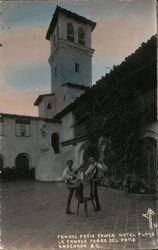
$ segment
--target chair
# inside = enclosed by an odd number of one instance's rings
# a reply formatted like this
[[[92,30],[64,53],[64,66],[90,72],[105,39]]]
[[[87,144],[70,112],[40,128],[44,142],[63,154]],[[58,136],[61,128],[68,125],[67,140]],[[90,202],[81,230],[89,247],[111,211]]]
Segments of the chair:
[[[77,210],[77,214],[78,216],[80,205],[83,204],[84,206],[84,211],[87,218],[88,216],[88,202],[92,202],[92,204],[95,211],[96,207],[95,209],[94,198],[94,193],[93,189],[94,191],[93,186],[93,185],[91,182],[91,190],[90,194],[92,195],[88,196],[84,196],[82,201],[78,199]],[[96,212],[97,214],[97,211]]]

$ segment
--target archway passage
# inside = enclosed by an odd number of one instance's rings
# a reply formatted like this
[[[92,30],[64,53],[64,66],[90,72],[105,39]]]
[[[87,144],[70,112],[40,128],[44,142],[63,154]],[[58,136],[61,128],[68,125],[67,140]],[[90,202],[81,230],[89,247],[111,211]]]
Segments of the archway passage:
[[[29,160],[27,155],[25,154],[19,154],[16,158],[16,168],[20,169],[20,168],[24,170],[29,170]]]
[[[157,143],[155,139],[151,138],[143,138],[145,139],[141,140],[140,147],[141,145],[141,154],[140,159],[141,159],[140,163],[140,167],[139,172],[141,178],[143,178],[147,179],[152,180],[157,178]]]
[[[22,153],[18,155],[15,160],[15,169],[13,169],[14,177],[14,179],[35,179],[35,175],[34,168],[31,168],[30,165],[31,159],[29,155],[25,153]]]
[[[60,153],[59,141],[59,137],[58,133],[53,133],[51,138],[51,142],[53,150],[54,150],[55,154]]]

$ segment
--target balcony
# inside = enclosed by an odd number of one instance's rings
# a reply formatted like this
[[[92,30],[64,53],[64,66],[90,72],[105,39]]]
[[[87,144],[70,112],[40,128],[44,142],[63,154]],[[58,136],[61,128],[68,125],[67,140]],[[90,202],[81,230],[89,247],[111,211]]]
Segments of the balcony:
[[[146,93],[143,95],[139,97],[139,100],[140,108],[143,109],[150,105],[156,104],[156,89],[155,89],[151,91]]]
[[[74,127],[75,137],[79,137],[87,135],[87,123],[83,123],[79,125],[77,125]]]
[[[66,141],[62,141],[61,144],[62,146],[73,145],[77,145],[75,144],[84,140],[87,140],[87,136],[88,124],[86,123],[81,123],[83,124],[73,126],[74,128],[74,137],[71,139]]]
[[[156,89],[153,90],[139,97],[139,108],[140,116],[145,125],[149,123],[154,122],[156,121],[157,111],[157,100]]]

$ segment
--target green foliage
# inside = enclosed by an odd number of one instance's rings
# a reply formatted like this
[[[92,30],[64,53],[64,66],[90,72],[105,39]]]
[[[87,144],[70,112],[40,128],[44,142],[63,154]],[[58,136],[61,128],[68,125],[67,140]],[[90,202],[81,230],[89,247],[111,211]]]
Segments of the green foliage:
[[[156,194],[156,183],[152,183],[150,182],[132,175],[129,175],[121,178],[119,177],[107,177],[102,179],[101,186],[103,186],[114,189],[121,190],[122,190],[128,193],[145,194]]]
[[[140,48],[137,49],[135,53],[125,59],[119,66],[115,66],[109,74],[99,80],[95,86],[94,86],[79,99],[80,107],[83,106],[89,114],[88,119],[88,154],[98,158],[98,141],[101,136],[110,141],[110,146],[109,144],[105,151],[105,160],[109,168],[113,166],[118,174],[121,175],[130,172],[135,172],[135,170],[139,164],[140,156],[140,149],[139,145],[140,136],[140,132],[148,119],[144,119],[144,112],[140,112],[140,105],[138,100],[139,96],[150,90],[156,88],[156,36],[153,36],[147,43],[143,43]],[[152,109],[148,113],[153,113],[154,120],[156,117],[156,109]]]

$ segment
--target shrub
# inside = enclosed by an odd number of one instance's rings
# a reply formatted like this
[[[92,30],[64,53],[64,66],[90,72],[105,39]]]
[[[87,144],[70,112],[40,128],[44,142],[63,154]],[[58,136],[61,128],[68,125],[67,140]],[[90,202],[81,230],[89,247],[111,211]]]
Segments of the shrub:
[[[152,183],[148,181],[143,179],[144,178],[139,178],[134,175],[130,174],[127,174],[124,178],[120,178],[108,177],[102,179],[101,184],[103,186],[112,188],[120,190],[123,190],[128,193],[146,194],[156,194],[156,183]]]
[[[6,167],[8,168],[3,168],[1,174],[1,179],[2,181],[6,181],[19,180],[17,179],[22,180],[28,180],[28,179],[30,180],[35,178],[35,172],[33,168],[31,169],[26,168],[12,167],[13,168]]]

